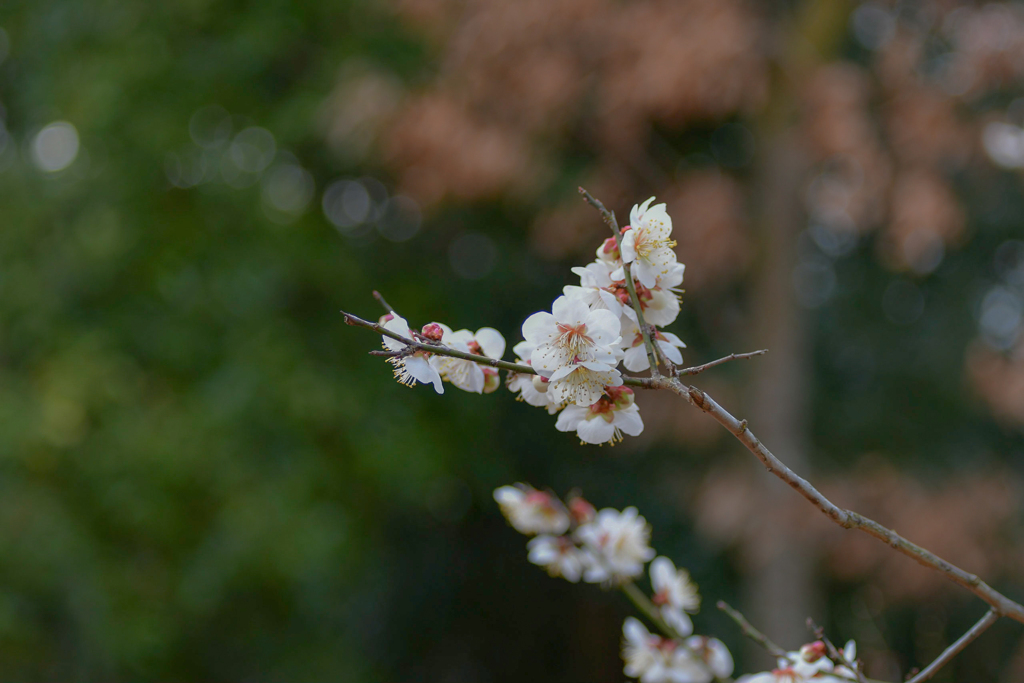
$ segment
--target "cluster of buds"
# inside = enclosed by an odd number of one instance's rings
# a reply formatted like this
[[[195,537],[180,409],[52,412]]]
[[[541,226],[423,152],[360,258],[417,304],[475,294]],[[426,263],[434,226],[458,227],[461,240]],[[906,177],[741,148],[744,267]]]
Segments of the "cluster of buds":
[[[597,248],[597,260],[585,267],[572,268],[580,278],[580,286],[567,285],[550,310],[532,314],[522,325],[523,340],[513,348],[518,364],[531,366],[536,375],[509,370],[507,385],[524,402],[558,415],[556,429],[576,433],[582,443],[599,444],[620,442],[625,434],[638,436],[644,427],[631,389],[624,387],[619,365],[634,373],[651,368],[643,337],[646,330],[659,357],[670,363],[681,363],[684,344],[675,334],[656,329],[674,322],[680,312],[679,295],[685,267],[677,261],[671,238],[672,222],[663,204],[652,206],[653,197],[631,210],[630,224]],[[505,340],[498,331],[486,326],[475,333],[465,330],[454,331],[442,323],[431,323],[418,332],[411,330],[406,320],[391,312],[379,320],[384,329],[416,342],[413,346],[384,335],[383,342],[398,381],[410,386],[418,382],[432,384],[439,394],[445,381],[469,392],[490,393],[500,385],[497,368],[442,353],[443,349],[500,361],[505,349]],[[628,283],[633,282],[634,302]],[[649,327],[642,332],[641,322]]]
[[[747,675],[738,679],[736,683],[848,683],[859,680],[857,674],[856,645],[854,641],[849,640],[839,655],[840,661],[834,662],[828,657],[825,642],[817,641],[802,646],[799,651],[793,651],[778,659],[778,667],[771,671]]]
[[[649,600],[653,610],[650,616],[657,621],[664,635],[652,635],[638,619],[629,616],[623,624],[623,643],[624,673],[645,683],[705,683],[732,675],[733,663],[730,653],[721,641],[693,634],[693,625],[689,615],[699,611],[700,597],[687,571],[678,567],[667,557],[658,557],[649,544],[652,529],[633,506],[621,511],[608,508],[598,511],[582,497],[572,494],[565,503],[553,494],[522,484],[498,488],[493,494],[507,520],[517,531],[534,537],[527,544],[529,561],[547,570],[548,574],[575,583],[581,579],[608,587],[625,585],[642,576],[648,561],[652,595]]]

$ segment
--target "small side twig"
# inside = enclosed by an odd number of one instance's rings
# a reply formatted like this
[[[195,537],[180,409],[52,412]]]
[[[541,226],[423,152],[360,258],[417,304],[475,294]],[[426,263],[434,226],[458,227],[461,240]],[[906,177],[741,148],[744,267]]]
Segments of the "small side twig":
[[[658,378],[660,374],[658,367],[658,355],[648,327],[645,321],[641,305],[635,287],[631,272],[631,264],[624,264],[623,269],[625,282],[632,306],[637,316],[637,323],[640,330],[649,362],[652,378]],[[589,204],[599,211],[611,230],[617,246],[621,250],[621,233],[613,212],[609,210],[581,186],[578,190],[585,200]]]
[[[769,349],[762,349],[757,351],[742,353],[733,353],[713,361],[697,366],[677,369],[676,375],[695,375],[713,367],[735,360],[747,359],[766,354]]]
[[[377,290],[373,290],[372,293],[373,297],[379,302],[386,311],[395,315],[398,315],[394,309],[383,297]]]
[[[787,652],[750,624],[743,614],[723,601],[718,601],[716,607],[732,619],[741,629],[743,635],[757,643],[771,655],[777,658],[786,658]]]
[[[923,670],[906,683],[921,683],[929,679],[943,666],[947,663],[969,644],[978,637],[998,620],[1000,616],[996,609],[992,608],[973,626],[956,641],[945,650],[930,664]]]

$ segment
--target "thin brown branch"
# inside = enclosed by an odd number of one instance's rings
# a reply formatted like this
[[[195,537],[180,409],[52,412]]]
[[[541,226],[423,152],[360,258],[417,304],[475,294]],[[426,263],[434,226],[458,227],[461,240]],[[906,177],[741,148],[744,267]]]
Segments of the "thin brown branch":
[[[733,353],[729,355],[701,365],[677,369],[676,374],[680,376],[687,375],[695,375],[713,367],[735,360],[747,359],[766,354],[769,349],[762,349],[757,351],[742,353]]]
[[[787,652],[750,624],[743,614],[733,608],[723,601],[718,601],[716,606],[734,621],[740,628],[744,636],[752,640],[762,647],[771,655],[778,658],[787,656]]]
[[[766,448],[747,427],[747,420],[739,420],[714,401],[706,392],[675,380],[661,378],[655,386],[667,388],[682,396],[720,423],[760,460],[767,470],[792,487],[834,522],[845,529],[857,529],[878,539],[922,565],[943,573],[946,577],[970,591],[990,605],[995,613],[1024,623],[1024,607],[998,592],[975,575],[967,572],[929,551],[913,543],[878,523],[855,512],[838,507],[806,480],[795,473]]]
[[[623,268],[625,284],[630,297],[631,304],[637,316],[637,323],[640,330],[649,362],[652,378],[658,378],[660,374],[658,367],[658,355],[652,339],[650,330],[644,319],[642,308],[635,287],[631,272],[631,264],[624,263]],[[613,212],[609,211],[603,204],[582,187],[577,189],[588,203],[600,212],[604,220],[610,228],[621,255],[621,233]]]
[[[341,312],[347,324],[365,328],[414,348],[438,355],[452,357],[470,361],[479,364],[520,373],[534,375],[538,373],[530,366],[518,364],[491,358],[486,356],[462,352],[437,343],[428,343],[404,337],[387,329],[378,323],[367,321],[345,311]],[[653,388],[655,384],[652,378],[624,377],[623,381],[624,385],[642,388]],[[388,356],[390,352],[384,352],[370,351],[372,355]],[[402,354],[404,350],[393,353]]]
[[[395,311],[393,307],[389,304],[377,290],[373,290],[372,293],[373,297],[379,302],[386,311],[395,315],[399,315]]]
[[[945,650],[930,664],[923,670],[906,683],[921,683],[929,679],[943,666],[997,621],[1001,616],[994,606],[973,626],[956,641]]]

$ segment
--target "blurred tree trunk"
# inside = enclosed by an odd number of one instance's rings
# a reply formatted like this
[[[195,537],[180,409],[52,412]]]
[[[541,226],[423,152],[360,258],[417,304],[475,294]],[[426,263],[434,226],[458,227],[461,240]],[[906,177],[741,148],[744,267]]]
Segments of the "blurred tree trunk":
[[[755,345],[771,350],[763,362],[755,363],[748,408],[752,429],[766,445],[794,470],[806,476],[809,464],[806,430],[807,389],[811,358],[805,318],[794,295],[792,272],[798,261],[797,241],[803,222],[799,190],[805,177],[807,164],[794,131],[768,141],[758,173],[761,255],[761,267],[755,278],[752,302]],[[805,622],[820,602],[813,581],[816,553],[800,532],[799,517],[815,512],[781,480],[760,474],[754,478],[761,515],[759,537],[745,549],[748,568],[745,599],[752,621],[789,649],[809,639]]]
[[[851,8],[848,2],[818,3],[808,0],[797,7],[790,21],[780,21],[775,39],[776,71],[769,101],[759,120],[759,160],[754,177],[755,223],[760,249],[760,267],[753,280],[752,325],[757,345],[770,351],[764,362],[755,363],[748,401],[751,428],[778,457],[804,477],[810,477],[807,398],[813,360],[805,315],[796,299],[792,274],[799,260],[799,237],[806,221],[801,200],[810,165],[799,128],[801,93],[793,87],[820,65],[833,59],[846,37],[846,22]],[[761,515],[758,526],[762,533],[744,550],[748,568],[743,600],[752,621],[788,650],[812,639],[805,622],[810,615],[823,622],[821,595],[813,580],[818,551],[802,536],[800,519],[817,513],[779,479],[759,472],[754,483]]]

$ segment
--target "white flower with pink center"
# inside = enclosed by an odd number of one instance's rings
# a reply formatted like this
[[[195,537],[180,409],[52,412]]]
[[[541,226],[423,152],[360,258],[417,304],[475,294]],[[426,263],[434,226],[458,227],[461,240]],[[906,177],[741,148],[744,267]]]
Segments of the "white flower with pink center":
[[[537,490],[525,484],[518,484],[514,486],[504,486],[495,490],[494,497],[505,517],[514,528],[521,533],[529,535],[538,534],[563,534],[569,529],[570,523],[569,514],[558,500],[549,493]]]
[[[606,309],[593,310],[580,298],[563,296],[555,300],[551,313],[543,312],[535,313],[524,322],[522,330],[525,340],[534,347],[530,358],[532,367],[542,376],[549,380],[548,390],[556,401],[588,406],[599,399],[604,392],[604,386],[621,386],[621,376],[615,368],[618,362],[616,352],[620,339],[620,325],[618,317]]]
[[[652,197],[640,205],[634,205],[630,218],[630,229],[623,234],[620,247],[623,263],[630,264],[632,276],[648,288],[656,287],[658,277],[666,275],[677,260],[674,250],[675,242],[671,240],[672,222],[665,208],[665,204],[659,204],[651,207]]]
[[[453,357],[434,355],[430,360],[432,366],[443,378],[463,390],[476,393],[489,393],[498,387],[500,382],[496,369],[483,367],[478,363]],[[505,340],[497,330],[488,327],[482,328],[474,334],[468,330],[453,331],[445,325],[437,324],[443,332],[441,342],[453,350],[500,359],[505,349]]]
[[[778,658],[778,667],[772,671],[744,676],[738,679],[736,683],[839,683],[847,679],[832,675],[835,665],[825,656],[826,648],[823,642],[817,641],[805,645],[798,651],[788,652],[786,656]],[[849,670],[844,667],[838,667],[844,673]]]
[[[576,533],[587,552],[588,558],[584,579],[589,583],[620,582],[643,574],[644,564],[653,558],[656,552],[649,546],[651,528],[635,507],[629,507],[621,512],[608,508],[600,510],[591,522],[578,526]]]
[[[438,372],[429,362],[430,354],[422,350],[418,350],[413,353],[390,357],[386,361],[394,366],[394,374],[399,383],[408,386],[413,386],[416,382],[432,384],[438,394],[443,394],[442,378]],[[412,339],[413,335],[406,320],[399,316],[388,313],[391,317],[382,323],[384,328],[407,339]],[[409,346],[387,336],[382,336],[384,349],[395,352],[404,352]]]
[[[553,394],[548,392],[548,379],[542,376],[522,373],[510,372],[507,381],[508,388],[514,393],[518,393],[517,400],[521,400],[532,406],[545,408],[551,416],[563,408],[563,403],[554,400]],[[512,348],[517,357],[517,363],[529,365],[533,347],[527,342],[523,341]]]
[[[623,337],[622,345],[625,349],[623,363],[626,369],[632,372],[638,372],[648,369],[650,364],[638,325],[632,324],[629,328],[624,328],[625,333]],[[677,365],[682,364],[682,356],[679,348],[687,348],[676,334],[656,330],[653,341],[654,341],[660,354]]]
[[[658,278],[658,284],[653,288],[648,290],[646,298],[641,298],[645,319],[647,323],[661,327],[671,324],[678,317],[680,310],[680,296],[681,292],[679,288],[683,281],[685,265],[680,263],[675,263],[670,266],[668,273]]]
[[[624,307],[630,307],[629,298],[624,287],[624,281],[614,282],[610,276],[614,267],[605,262],[598,260],[585,267],[572,267],[572,272],[580,276],[581,286],[568,285],[563,288],[564,295],[573,298],[577,298],[583,301],[592,309],[608,309],[619,318],[624,312]],[[625,297],[619,295],[620,288]]]
[[[633,391],[626,387],[605,387],[605,394],[590,406],[569,405],[564,408],[556,423],[556,429],[563,432],[575,431],[583,443],[593,444],[614,443],[622,440],[622,432],[635,437],[642,432],[644,427],[638,408],[635,404]]]
[[[653,592],[652,602],[660,608],[662,618],[682,636],[690,635],[693,629],[692,622],[686,613],[696,613],[700,606],[700,598],[695,584],[691,582],[688,572],[684,569],[677,569],[671,559],[662,556],[655,559],[651,564],[649,571]]]
[[[713,677],[706,666],[677,641],[667,639],[651,634],[640,621],[632,617],[628,617],[623,624],[623,634],[622,655],[625,663],[624,672],[627,676],[638,678],[641,683],[709,683]]]
[[[568,537],[564,536],[540,535],[528,542],[528,560],[532,563],[545,568],[550,576],[555,577],[562,576],[567,580],[574,583],[578,582],[582,575],[584,566],[584,555]]]

